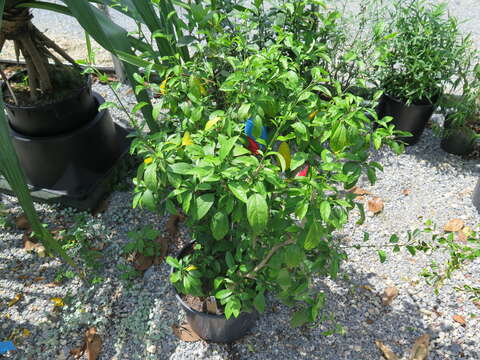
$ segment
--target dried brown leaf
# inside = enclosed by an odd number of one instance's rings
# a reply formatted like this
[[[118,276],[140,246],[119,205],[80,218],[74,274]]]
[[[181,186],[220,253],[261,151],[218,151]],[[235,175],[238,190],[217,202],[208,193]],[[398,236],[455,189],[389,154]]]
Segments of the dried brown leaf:
[[[86,348],[86,343],[84,343],[82,347],[75,348],[70,350],[70,355],[71,355],[77,360],[81,358],[85,352]]]
[[[165,226],[167,232],[170,236],[175,237],[178,232],[178,226],[181,221],[183,221],[183,216],[178,214],[179,215],[170,215],[170,216]]]
[[[11,307],[17,303],[21,300],[22,300],[23,296],[21,293],[19,293],[15,295],[15,297],[8,302],[8,307]]]
[[[133,265],[133,266],[136,270],[143,271],[147,270],[150,266],[152,266],[154,261],[154,257],[152,256],[146,256],[142,254],[138,253],[137,252],[134,258]]]
[[[397,360],[399,359],[391,349],[386,345],[382,342],[378,340],[376,340],[375,343],[381,352],[383,356],[386,360]]]
[[[30,230],[31,227],[28,220],[26,215],[23,212],[22,214],[16,217],[15,220],[15,224],[18,229],[23,230]]]
[[[473,301],[473,303],[476,307],[480,309],[480,301]]]
[[[456,314],[452,316],[452,319],[456,322],[462,325],[462,326],[466,326],[466,321],[464,317],[460,315]]]
[[[110,200],[107,198],[99,202],[98,206],[91,212],[92,216],[95,217],[99,214],[104,213],[108,208]]]
[[[180,325],[172,325],[172,329],[174,334],[181,340],[188,342],[195,342],[200,340],[200,337],[196,334],[188,323],[184,323]]]
[[[155,265],[162,263],[162,262],[168,254],[169,248],[169,241],[167,238],[163,237],[158,237],[155,241],[159,244],[160,248],[160,252],[159,256],[155,257],[154,262]]]
[[[374,214],[378,213],[382,211],[384,207],[384,203],[382,199],[379,197],[373,197],[372,199],[368,200],[367,205],[367,210],[374,213]]]
[[[86,352],[87,352],[88,360],[96,360],[100,354],[102,347],[102,341],[100,337],[97,333],[97,331],[95,327],[91,327],[93,328],[88,329],[85,334]]]
[[[430,336],[427,334],[425,334],[417,338],[412,348],[411,353],[410,360],[426,360],[428,356],[429,350],[429,346]]]
[[[404,189],[403,188],[402,193],[404,196],[408,196],[411,192],[411,190],[409,189]]]
[[[394,286],[390,286],[385,289],[383,294],[382,297],[382,304],[385,306],[387,306],[391,304],[394,299],[398,296],[399,292],[399,290]]]
[[[465,224],[461,219],[455,218],[456,219],[451,219],[444,227],[444,231],[447,232],[456,232],[462,230],[465,225]]]
[[[348,190],[348,191],[352,193],[360,196],[363,195],[371,195],[371,192],[369,191],[356,186],[352,188]]]
[[[31,251],[35,251],[38,255],[42,257],[45,256],[45,249],[43,245],[39,243],[33,241],[33,239],[29,236],[29,232],[25,232],[23,237],[24,249],[24,250],[28,252]]]

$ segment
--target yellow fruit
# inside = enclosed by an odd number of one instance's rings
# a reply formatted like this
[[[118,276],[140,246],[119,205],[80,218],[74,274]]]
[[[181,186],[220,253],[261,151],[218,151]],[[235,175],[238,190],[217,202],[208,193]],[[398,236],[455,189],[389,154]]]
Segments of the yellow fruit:
[[[316,110],[314,111],[308,115],[308,120],[312,120],[318,113],[320,111]]]
[[[186,146],[194,144],[192,140],[189,132],[185,132],[185,133],[182,139],[182,146]]]
[[[281,154],[285,161],[286,165],[286,169],[287,171],[290,167],[291,161],[291,155],[290,151],[289,146],[286,142],[282,142],[279,147],[279,148],[278,152]]]
[[[148,165],[149,164],[153,162],[153,158],[151,157],[147,157],[149,158],[144,159],[144,163]]]

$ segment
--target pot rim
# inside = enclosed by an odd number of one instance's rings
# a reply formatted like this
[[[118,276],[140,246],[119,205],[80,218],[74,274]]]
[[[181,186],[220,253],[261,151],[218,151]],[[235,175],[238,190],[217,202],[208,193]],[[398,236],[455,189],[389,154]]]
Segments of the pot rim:
[[[25,106],[13,105],[8,103],[4,101],[5,107],[9,109],[28,110],[32,109],[39,110],[47,109],[52,107],[56,107],[60,102],[67,101],[76,97],[81,93],[87,89],[91,88],[92,84],[92,78],[91,74],[84,74],[85,83],[82,87],[72,90],[70,95],[60,100],[47,104],[29,106]],[[3,97],[9,93],[5,91],[6,84],[4,80],[0,82],[2,89]],[[24,70],[11,76],[8,80],[10,80],[16,76],[20,73],[26,73],[28,70]]]
[[[30,141],[30,139],[34,139],[37,141],[50,141],[53,139],[57,139],[66,138],[74,136],[79,133],[87,130],[94,125],[99,119],[103,118],[105,113],[109,109],[103,109],[97,112],[96,116],[79,128],[73,130],[69,132],[57,135],[37,136],[33,136],[25,135],[16,131],[9,123],[9,127],[12,134],[19,139],[23,141]],[[99,106],[105,102],[105,99],[101,95],[97,93],[92,91],[92,95]]]
[[[408,105],[406,106],[425,107],[434,107],[436,106],[436,102],[440,96],[441,95],[437,95],[435,98],[435,102],[433,102],[426,104],[416,104],[412,102],[412,103]],[[382,96],[384,96],[388,98],[390,100],[403,105],[406,105],[406,102],[396,97],[385,92],[384,92]]]

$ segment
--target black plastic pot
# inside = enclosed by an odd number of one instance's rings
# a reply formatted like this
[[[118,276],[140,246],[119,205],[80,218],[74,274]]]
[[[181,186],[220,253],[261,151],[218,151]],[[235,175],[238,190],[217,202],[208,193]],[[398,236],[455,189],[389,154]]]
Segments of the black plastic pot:
[[[55,103],[35,106],[18,106],[6,103],[6,108],[9,121],[11,126],[16,132],[29,136],[51,136],[68,133],[83,126],[90,121],[96,115],[98,107],[97,103],[92,95],[91,84],[91,76],[86,76],[84,86],[76,90],[72,91],[70,95],[62,100]],[[25,75],[25,72],[16,74],[9,79],[13,81],[18,80],[18,77]],[[1,88],[5,97],[8,92],[4,83]]]
[[[230,343],[246,335],[254,326],[259,316],[257,311],[247,312],[241,312],[237,318],[232,316],[228,319],[223,315],[219,315],[204,313],[195,310],[188,306],[182,299],[178,293],[176,293],[176,298],[186,313],[187,320],[193,330],[203,339],[209,341],[221,343]],[[177,258],[181,258],[187,254],[191,249],[194,243],[191,243],[182,249]]]
[[[76,130],[62,135],[43,137],[26,136],[17,132],[12,127],[10,131],[16,152],[27,179],[28,184],[36,187],[61,191],[67,194],[77,194],[88,188],[109,170],[124,151],[125,145],[120,140],[107,108],[98,113],[83,126]],[[100,95],[93,93],[96,108],[103,103],[104,99]],[[124,133],[120,134],[125,137]]]
[[[473,192],[472,201],[475,207],[477,208],[478,212],[480,212],[480,178],[477,182],[477,183]]]
[[[380,119],[386,116],[394,117],[391,124],[395,125],[396,129],[397,130],[410,132],[413,136],[409,137],[401,137],[398,139],[403,141],[409,145],[413,145],[418,142],[422,134],[427,123],[434,111],[436,105],[430,104],[420,105],[412,104],[408,105],[400,100],[384,93],[377,108],[377,113]]]
[[[447,116],[444,123],[444,130],[441,143],[440,145],[443,150],[449,153],[457,155],[467,155],[473,151],[474,147],[474,143],[476,134],[473,130],[468,127],[464,126],[460,127],[452,127],[451,122]]]

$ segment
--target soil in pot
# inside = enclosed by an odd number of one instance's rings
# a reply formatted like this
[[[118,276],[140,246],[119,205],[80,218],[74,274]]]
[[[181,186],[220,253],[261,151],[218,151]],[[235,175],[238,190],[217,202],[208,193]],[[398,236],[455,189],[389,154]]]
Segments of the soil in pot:
[[[386,116],[394,117],[391,124],[395,125],[396,130],[405,131],[413,135],[409,137],[399,137],[399,140],[403,141],[408,145],[413,145],[418,142],[426,126],[426,125],[434,111],[436,105],[426,102],[421,102],[414,104],[407,105],[405,102],[390,95],[384,94],[381,99],[377,108],[377,113],[380,119]]]
[[[42,94],[35,100],[31,100],[28,85],[28,81],[24,81],[26,77],[26,71],[18,72],[9,78],[9,83],[14,91],[18,104],[17,106],[4,83],[2,87],[8,118],[11,125],[18,133],[28,136],[51,136],[63,134],[78,129],[93,119],[98,112],[96,102],[91,92],[91,80],[89,76],[83,76],[75,69],[62,66],[58,67],[52,65],[50,71],[53,84],[55,90],[48,94]]]
[[[201,298],[189,295],[181,295],[176,293],[177,300],[185,311],[187,320],[191,327],[200,338],[209,341],[223,343],[230,343],[246,335],[254,326],[258,317],[258,312],[254,310],[251,312],[241,312],[237,318],[232,316],[228,319],[222,314],[211,314],[207,312],[213,310],[208,303],[208,298]],[[193,242],[184,247],[177,257],[180,258],[192,251]],[[216,303],[218,313],[224,312],[219,303]]]

